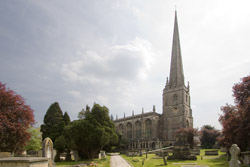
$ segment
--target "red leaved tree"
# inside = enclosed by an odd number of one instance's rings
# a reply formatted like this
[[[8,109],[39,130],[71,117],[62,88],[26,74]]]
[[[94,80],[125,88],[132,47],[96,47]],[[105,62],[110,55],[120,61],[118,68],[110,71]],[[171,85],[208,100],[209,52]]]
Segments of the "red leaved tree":
[[[196,144],[197,146],[196,140],[195,142],[194,137],[198,135],[198,129],[190,128],[183,128],[179,129],[176,133],[176,135],[177,137],[181,135],[185,135],[186,137],[186,141],[187,143],[185,144],[189,144],[192,149]]]
[[[30,126],[34,124],[34,118],[33,111],[29,106],[25,104],[24,99],[13,91],[7,88],[6,87],[4,83],[3,85],[0,81],[0,152],[2,151],[6,151],[15,152],[23,148],[30,137],[30,135],[27,130]]]
[[[250,134],[250,76],[248,76],[241,79],[241,82],[238,83],[233,86],[233,95],[235,102],[235,106],[229,105],[224,106],[220,109],[224,112],[223,113],[220,117],[219,120],[223,128],[222,131],[223,136],[224,137],[220,138],[220,142],[224,145],[228,147],[235,143],[242,149],[240,150],[249,150],[250,148],[250,140],[249,142]]]

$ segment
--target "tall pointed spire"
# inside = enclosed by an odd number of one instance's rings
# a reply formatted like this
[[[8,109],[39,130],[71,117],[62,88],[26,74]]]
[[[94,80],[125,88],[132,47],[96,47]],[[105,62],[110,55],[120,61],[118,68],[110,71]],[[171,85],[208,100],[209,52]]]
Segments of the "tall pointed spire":
[[[173,87],[180,86],[184,85],[184,79],[183,66],[182,62],[181,51],[179,35],[178,25],[177,18],[177,11],[175,11],[174,31],[173,37],[172,50],[171,63],[170,72],[170,76],[169,81],[170,87]]]

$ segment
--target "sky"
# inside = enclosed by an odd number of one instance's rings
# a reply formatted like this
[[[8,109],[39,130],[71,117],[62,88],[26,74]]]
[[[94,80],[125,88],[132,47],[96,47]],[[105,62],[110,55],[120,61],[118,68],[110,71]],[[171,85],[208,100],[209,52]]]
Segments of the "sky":
[[[41,1],[33,0],[0,0],[0,81],[25,99],[26,104],[30,105],[34,112],[37,127],[42,124],[45,113],[52,103],[58,102],[63,112],[67,111],[72,121],[76,119],[79,112],[88,105],[92,107],[96,103],[107,106],[112,116],[120,118],[132,115],[132,110],[136,114],[140,114],[143,108],[145,112],[152,111],[154,104],[157,112],[162,114],[162,95],[166,80],[169,75],[174,22],[174,11],[177,10],[185,83],[190,82],[191,109],[192,108],[195,128],[208,124],[221,129],[218,119],[221,112],[220,107],[227,103],[234,104],[234,100],[232,96],[232,86],[242,78],[250,74],[250,19],[249,0],[165,0],[77,0],[73,1],[65,0],[45,0]]]

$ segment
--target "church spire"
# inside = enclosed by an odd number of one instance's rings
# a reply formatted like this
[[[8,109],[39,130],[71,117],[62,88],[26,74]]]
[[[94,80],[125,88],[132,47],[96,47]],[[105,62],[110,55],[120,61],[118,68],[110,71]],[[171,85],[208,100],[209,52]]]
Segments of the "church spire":
[[[173,87],[180,86],[184,85],[184,77],[182,61],[181,52],[180,42],[179,35],[178,25],[177,18],[177,11],[175,11],[174,31],[173,36],[172,50],[171,61],[170,74],[169,81],[170,87]]]

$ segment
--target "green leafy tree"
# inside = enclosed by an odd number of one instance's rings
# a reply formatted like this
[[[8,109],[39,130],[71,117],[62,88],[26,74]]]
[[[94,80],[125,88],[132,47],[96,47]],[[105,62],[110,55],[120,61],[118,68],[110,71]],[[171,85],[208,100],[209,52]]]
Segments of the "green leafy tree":
[[[25,149],[28,151],[32,150],[37,151],[41,149],[42,145],[42,136],[40,130],[38,128],[30,127],[28,130],[28,131],[31,135],[31,137],[26,144]]]
[[[67,112],[65,112],[63,116],[63,120],[64,120],[66,126],[71,122],[70,118]]]
[[[4,83],[3,85],[0,81],[0,152],[3,151],[17,152],[18,150],[23,149],[23,148],[30,137],[30,133],[27,131],[31,125],[32,126],[35,122],[33,112],[29,105],[26,105],[24,99],[13,91],[7,88],[6,87]]]
[[[44,117],[44,123],[41,127],[42,136],[43,140],[47,137],[51,138],[51,139],[54,143],[56,139],[63,134],[64,126],[65,128],[65,123],[63,119],[63,116],[62,111],[58,103],[59,102],[54,102],[56,103],[51,104]]]
[[[117,134],[116,136],[114,125],[109,116],[109,111],[107,107],[103,106],[103,107],[98,104],[94,104],[90,112],[85,113],[85,118],[71,122],[65,129],[65,137],[68,143],[75,143],[70,145],[74,148],[71,149],[77,149],[81,158],[86,158],[90,159],[94,158],[105,145],[112,143],[116,143],[118,139]]]
[[[55,160],[53,161],[58,162],[60,161],[60,154],[64,152],[66,144],[64,136],[62,136],[64,135],[60,136],[55,140],[54,147],[56,148],[57,152],[56,153]]]
[[[87,104],[86,107],[86,109],[82,109],[78,114],[78,119],[83,119],[87,116],[86,115],[90,113],[90,108]]]

